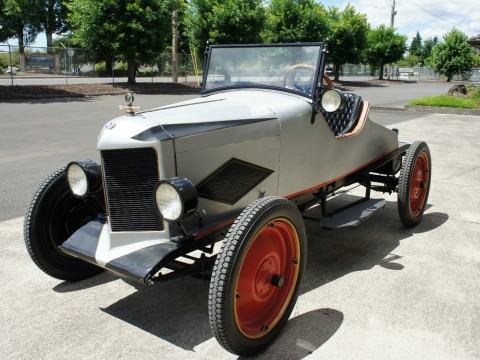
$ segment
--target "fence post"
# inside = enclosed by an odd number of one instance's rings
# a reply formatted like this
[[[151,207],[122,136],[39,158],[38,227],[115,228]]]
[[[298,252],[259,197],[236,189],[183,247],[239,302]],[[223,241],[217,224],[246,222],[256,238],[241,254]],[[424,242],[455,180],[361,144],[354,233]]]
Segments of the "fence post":
[[[114,62],[115,60],[113,56],[111,58],[111,62],[112,66],[111,64],[112,78],[112,85],[116,84],[115,83],[114,68],[114,64],[115,66]]]
[[[9,50],[9,58],[10,72],[11,82],[11,86],[14,86],[13,69],[12,60],[11,47],[9,43],[7,43]]]
[[[67,52],[65,46],[63,50],[64,51],[64,55],[65,69],[65,77],[66,85],[68,85],[68,81],[67,68]]]

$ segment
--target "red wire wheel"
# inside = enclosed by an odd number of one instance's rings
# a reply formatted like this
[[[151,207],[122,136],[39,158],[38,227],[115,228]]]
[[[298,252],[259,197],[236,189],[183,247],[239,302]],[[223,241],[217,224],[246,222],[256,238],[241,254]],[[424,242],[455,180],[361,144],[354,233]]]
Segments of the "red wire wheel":
[[[231,227],[216,261],[212,275],[209,297],[209,316],[212,329],[219,343],[230,352],[240,355],[250,355],[260,352],[270,345],[286,322],[295,304],[305,265],[306,237],[302,216],[296,206],[285,198],[269,197],[258,200],[246,208]]]
[[[399,180],[398,205],[399,214],[402,222],[406,227],[411,227],[416,225],[421,221],[426,206],[429,193],[431,178],[431,157],[429,149],[426,143],[422,142],[414,142],[410,147],[406,155]]]

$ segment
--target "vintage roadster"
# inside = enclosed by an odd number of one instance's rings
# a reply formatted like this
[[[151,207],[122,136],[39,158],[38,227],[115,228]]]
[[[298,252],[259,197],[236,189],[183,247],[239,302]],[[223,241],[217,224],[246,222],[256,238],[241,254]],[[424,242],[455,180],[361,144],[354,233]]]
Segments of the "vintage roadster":
[[[205,61],[201,98],[140,112],[133,104],[133,96],[128,94],[124,115],[106,123],[97,139],[102,164],[89,160],[72,162],[54,172],[37,189],[25,219],[25,242],[30,256],[40,269],[55,278],[73,281],[90,277],[104,269],[148,286],[184,275],[210,276],[209,317],[213,333],[224,349],[242,355],[260,352],[272,342],[286,322],[296,302],[305,266],[307,246],[304,214],[314,206],[322,211],[317,225],[327,229],[353,228],[386,205],[384,199],[371,197],[371,192],[398,193],[398,210],[401,222],[409,228],[421,221],[428,197],[431,175],[431,159],[428,146],[424,142],[400,143],[396,132],[369,120],[369,103],[357,95],[336,90],[324,73],[327,50],[322,43],[300,43],[294,44],[209,46]],[[365,187],[365,197],[332,210],[331,201],[338,192],[354,185]]]

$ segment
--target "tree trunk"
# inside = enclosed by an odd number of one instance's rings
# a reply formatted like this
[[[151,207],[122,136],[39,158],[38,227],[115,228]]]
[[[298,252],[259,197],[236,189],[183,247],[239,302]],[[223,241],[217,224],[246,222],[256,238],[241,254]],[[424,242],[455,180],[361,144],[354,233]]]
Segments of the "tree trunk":
[[[26,65],[25,53],[24,34],[24,30],[23,25],[18,27],[17,32],[18,43],[19,51],[19,64],[20,70],[21,72],[25,71]]]
[[[137,66],[136,61],[132,59],[128,59],[127,64],[128,83],[131,84],[135,84],[136,82],[136,72]]]
[[[172,11],[172,81],[175,83],[179,82],[178,81],[178,27],[177,23],[178,17],[178,13],[176,9]]]
[[[112,58],[108,57],[105,61],[106,64],[105,69],[105,75],[107,76],[111,76],[113,71],[113,62]]]
[[[383,62],[380,66],[379,80],[383,80],[384,78],[384,66]]]
[[[339,80],[341,68],[341,64],[334,64],[334,79],[337,83]]]
[[[447,75],[447,80],[445,81],[450,82],[451,80],[451,76],[449,75]]]
[[[47,53],[50,54],[53,52],[53,48],[52,50],[53,44],[53,33],[52,29],[47,29],[46,32],[47,49]]]

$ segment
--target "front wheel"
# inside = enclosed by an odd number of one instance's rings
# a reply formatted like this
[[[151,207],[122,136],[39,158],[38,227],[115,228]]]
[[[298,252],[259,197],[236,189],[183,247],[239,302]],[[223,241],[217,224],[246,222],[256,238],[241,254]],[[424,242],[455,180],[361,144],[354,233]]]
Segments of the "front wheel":
[[[306,232],[302,217],[295,205],[286,199],[277,197],[267,197],[253,202],[242,212],[230,229],[215,263],[210,284],[209,297],[209,318],[212,329],[218,341],[226,350],[239,355],[252,355],[265,349],[270,345],[286,322],[296,302],[306,262]]]
[[[431,157],[428,145],[424,142],[417,141],[410,146],[405,157],[399,180],[398,191],[398,210],[401,221],[405,227],[412,227],[420,223],[427,203],[430,188],[431,178]]]
[[[98,202],[93,198],[79,199],[73,196],[68,187],[63,167],[54,172],[41,183],[35,194],[25,217],[24,228],[24,239],[28,253],[36,265],[47,274],[58,279],[71,281],[84,279],[99,273],[102,269],[88,263],[65,254],[57,248],[83,225],[96,218],[103,210]]]

